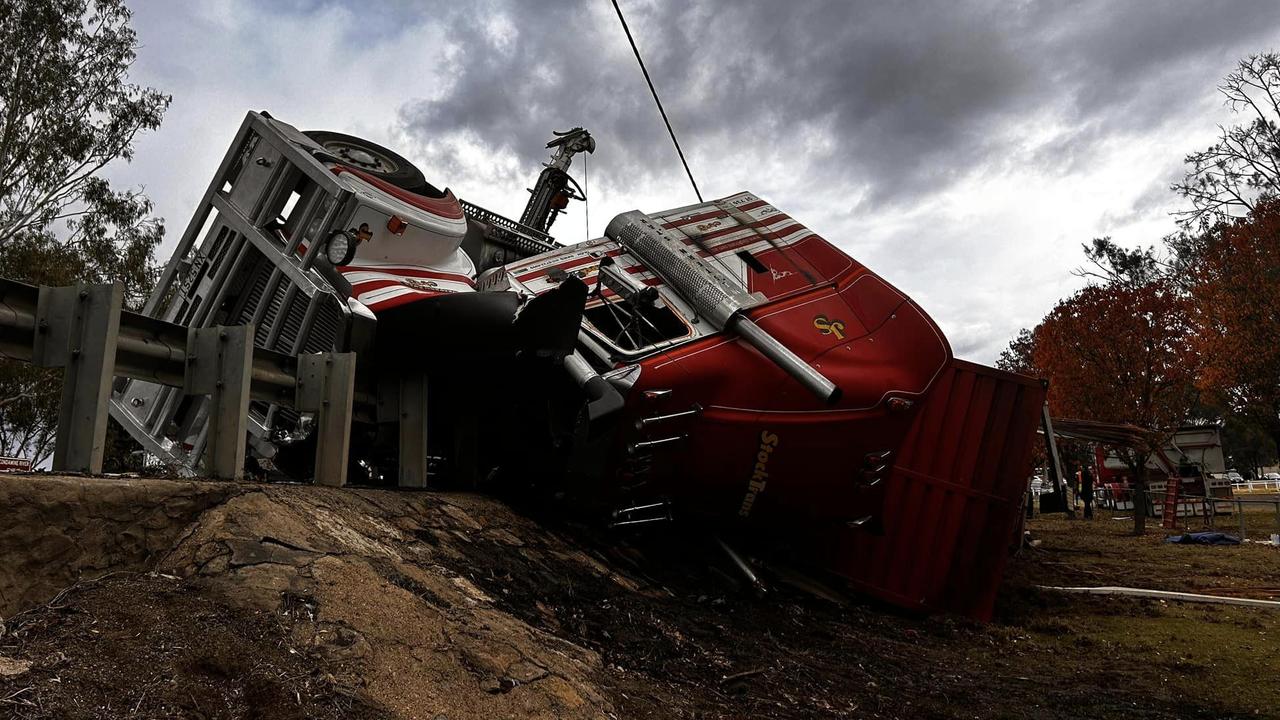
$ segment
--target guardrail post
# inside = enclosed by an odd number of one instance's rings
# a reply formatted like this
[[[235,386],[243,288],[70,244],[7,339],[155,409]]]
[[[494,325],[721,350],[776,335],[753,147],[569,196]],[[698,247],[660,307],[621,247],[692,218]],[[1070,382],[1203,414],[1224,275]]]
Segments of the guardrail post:
[[[208,433],[204,455],[205,468],[214,478],[237,479],[243,477],[251,382],[254,332],[251,324],[246,326],[191,328],[188,332],[183,392],[188,394],[209,395]]]
[[[1240,539],[1243,541],[1246,537],[1246,523],[1243,508],[1243,503],[1241,500],[1237,499],[1236,503],[1240,529]]]
[[[425,373],[407,373],[401,377],[399,384],[398,404],[399,426],[399,444],[398,483],[401,488],[426,488],[428,479],[428,435],[427,416],[428,386]]]
[[[82,284],[69,287],[40,287],[36,318],[36,330],[33,348],[33,362],[40,367],[64,367],[64,378],[52,466],[54,470],[98,473],[102,471],[109,398],[114,371],[123,289],[120,283],[94,285]]]
[[[353,401],[356,360],[356,353],[323,353],[299,355],[296,400],[296,409],[317,413],[316,431],[317,437],[314,480],[315,484],[341,487],[346,483]]]

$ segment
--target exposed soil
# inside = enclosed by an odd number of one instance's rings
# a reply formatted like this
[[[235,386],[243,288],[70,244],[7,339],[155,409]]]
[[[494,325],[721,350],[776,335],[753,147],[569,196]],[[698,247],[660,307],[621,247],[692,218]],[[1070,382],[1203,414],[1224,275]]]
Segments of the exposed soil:
[[[323,718],[384,718],[392,716],[361,698],[357,688],[336,683],[327,665],[311,655],[294,652],[285,641],[288,627],[277,614],[239,610],[193,591],[177,577],[128,573],[81,585],[39,612],[11,620],[12,637],[2,640],[9,650],[21,648],[21,657],[33,667],[3,690],[6,716],[74,718],[172,717],[200,718],[249,717],[290,719]]]
[[[238,486],[220,483],[196,483],[155,479],[138,480],[98,479],[14,475],[0,477],[0,586],[0,617],[45,601],[81,577],[93,577],[109,571],[146,569],[153,566],[158,556],[170,551],[179,535],[192,525],[202,513],[241,490]]]
[[[950,617],[912,617],[850,595],[832,581],[764,567],[765,593],[746,585],[709,538],[669,534],[623,538],[547,520],[539,523],[490,498],[468,495],[240,484],[15,477],[0,481],[10,523],[0,535],[0,587],[8,616],[0,642],[0,717],[48,718],[193,717],[598,718],[880,717],[905,718],[1191,718],[1280,717],[1280,611],[1060,595],[1036,586],[1121,584],[1265,596],[1280,585],[1280,547],[1182,547],[1126,535],[1124,522],[1039,519],[1030,527],[1044,542],[1013,560],[993,624]],[[69,541],[58,554],[16,540],[57,532]],[[144,541],[124,553],[116,536],[149,521]]]

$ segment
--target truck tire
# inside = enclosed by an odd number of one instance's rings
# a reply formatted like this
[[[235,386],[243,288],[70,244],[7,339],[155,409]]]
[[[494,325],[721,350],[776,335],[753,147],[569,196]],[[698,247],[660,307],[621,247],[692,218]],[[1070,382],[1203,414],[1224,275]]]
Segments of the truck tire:
[[[321,146],[330,156],[331,160],[345,166],[360,170],[403,189],[419,193],[424,186],[429,187],[422,172],[412,163],[398,154],[373,142],[341,133],[328,131],[304,131],[304,134]]]

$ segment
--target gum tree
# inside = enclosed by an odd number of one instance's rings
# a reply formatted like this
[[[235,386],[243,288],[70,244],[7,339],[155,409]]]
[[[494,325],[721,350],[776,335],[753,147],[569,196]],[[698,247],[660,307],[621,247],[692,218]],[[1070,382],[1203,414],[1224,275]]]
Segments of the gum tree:
[[[151,216],[152,204],[140,189],[114,189],[101,173],[112,162],[130,161],[138,134],[158,127],[171,98],[156,90],[131,83],[128,76],[139,42],[129,23],[131,15],[121,0],[9,0],[0,16],[0,275],[35,283],[65,284],[81,280],[92,282],[122,281],[134,302],[147,291],[153,271],[152,254],[163,235],[162,221]],[[0,454],[28,453],[37,463],[50,453],[58,381],[48,372],[10,362],[0,363]]]

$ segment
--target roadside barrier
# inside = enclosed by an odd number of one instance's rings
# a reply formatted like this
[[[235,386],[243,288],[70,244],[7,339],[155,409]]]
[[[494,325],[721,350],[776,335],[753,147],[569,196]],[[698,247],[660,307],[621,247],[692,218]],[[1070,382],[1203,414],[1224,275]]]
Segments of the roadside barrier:
[[[355,353],[324,353],[293,356],[253,346],[254,325],[190,328],[122,309],[123,289],[120,283],[43,288],[0,278],[0,357],[64,369],[64,376],[52,470],[97,474],[102,468],[108,410],[114,378],[132,378],[183,389],[186,396],[209,395],[211,418],[203,458],[206,474],[231,480],[243,476],[249,400],[262,400],[317,414],[316,484],[345,485],[349,436],[354,396]]]

